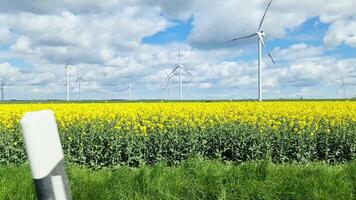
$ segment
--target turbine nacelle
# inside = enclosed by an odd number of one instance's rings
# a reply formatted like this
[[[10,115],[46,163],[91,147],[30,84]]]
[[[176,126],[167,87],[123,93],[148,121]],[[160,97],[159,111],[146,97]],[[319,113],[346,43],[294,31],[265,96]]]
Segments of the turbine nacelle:
[[[266,35],[264,31],[259,31],[255,33],[261,37],[265,37]]]

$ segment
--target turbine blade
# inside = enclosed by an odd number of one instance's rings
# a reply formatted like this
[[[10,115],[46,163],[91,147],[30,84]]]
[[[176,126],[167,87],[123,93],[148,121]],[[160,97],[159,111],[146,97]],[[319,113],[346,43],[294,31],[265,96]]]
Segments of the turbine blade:
[[[75,87],[79,80],[78,78],[73,85],[73,87]]]
[[[267,12],[272,2],[272,0],[270,0],[270,1],[267,7],[261,20],[258,28],[258,31],[260,31],[265,18]]]
[[[345,84],[344,80],[341,74],[340,73],[340,77],[343,85]]]
[[[127,88],[120,90],[118,90],[119,93],[127,91],[129,88],[128,86]]]
[[[256,33],[251,34],[240,37],[238,37],[228,41],[226,42],[233,42],[234,41],[243,39],[252,37],[256,35]]]
[[[276,64],[273,58],[269,52],[268,54],[270,58],[274,65],[275,64]]]
[[[67,68],[67,67],[71,61],[72,59],[72,57],[70,57],[65,64],[65,68]]]
[[[190,84],[192,81],[194,77],[194,76],[191,75],[191,78],[188,82],[187,80],[187,84]]]
[[[76,72],[76,76],[79,78],[81,78],[79,72],[79,67],[77,65]]]
[[[190,76],[192,76],[192,74],[184,68],[182,67],[181,67],[183,70],[184,71]]]
[[[170,78],[174,73],[180,66],[179,65],[175,67],[169,75]]]
[[[265,44],[264,40],[263,39],[260,35],[258,35],[259,39],[261,42],[265,50],[273,63],[275,64],[275,62],[273,58]]]

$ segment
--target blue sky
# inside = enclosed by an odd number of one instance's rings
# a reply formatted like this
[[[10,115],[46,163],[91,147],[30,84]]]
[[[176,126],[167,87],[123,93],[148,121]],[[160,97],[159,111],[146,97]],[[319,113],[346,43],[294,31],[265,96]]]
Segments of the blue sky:
[[[120,92],[122,88],[132,85],[134,99],[156,99],[165,98],[166,77],[165,73],[170,72],[176,64],[179,44],[181,44],[181,60],[185,67],[194,77],[190,83],[191,95],[188,95],[187,84],[183,86],[183,99],[255,99],[257,94],[257,44],[256,39],[227,44],[226,41],[239,35],[255,32],[268,1],[264,0],[243,1],[231,0],[209,3],[204,0],[195,0],[183,2],[177,0],[167,1],[135,1],[72,2],[54,1],[50,5],[40,0],[23,4],[20,0],[15,0],[2,5],[0,17],[0,79],[6,82],[6,99],[65,99],[65,78],[64,63],[71,57],[75,60],[71,64],[70,77],[72,99],[78,99],[78,88],[75,84],[78,72],[86,80],[82,85],[83,99],[107,99],[128,98],[128,91]],[[352,97],[356,95],[356,45],[356,16],[353,9],[356,3],[351,0],[346,0],[341,2],[314,0],[308,2],[288,0],[282,1],[274,0],[267,14],[262,28],[266,33],[267,46],[276,61],[275,66],[263,52],[263,97],[268,98],[343,98],[339,88],[342,83],[341,76],[346,84],[346,97]],[[178,98],[178,76],[173,76],[172,81],[173,100]],[[191,79],[185,74],[182,81],[186,82]]]
[[[193,18],[189,18],[188,20],[184,21],[175,20],[171,21],[173,25],[174,26],[169,27],[166,29],[158,32],[153,35],[149,36],[143,38],[142,41],[144,44],[163,44],[175,42],[180,42],[184,43],[186,42],[192,28],[192,24]]]

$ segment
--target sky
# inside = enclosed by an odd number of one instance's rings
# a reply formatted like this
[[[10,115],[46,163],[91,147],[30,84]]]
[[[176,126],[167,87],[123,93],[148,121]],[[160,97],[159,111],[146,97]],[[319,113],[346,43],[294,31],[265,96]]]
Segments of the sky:
[[[0,78],[5,84],[5,98],[29,100],[36,99],[65,99],[66,92],[65,87],[66,78],[65,63],[70,60],[70,98],[76,101],[79,97],[77,79],[82,76],[81,89],[82,99],[128,99],[130,94],[124,89],[132,85],[132,99],[165,99],[166,75],[177,65],[179,44],[181,47],[181,62],[186,70],[193,74],[193,79],[183,72],[183,99],[257,99],[257,39],[255,38],[228,43],[226,41],[239,36],[256,32],[261,19],[269,0],[226,0],[222,1],[200,0],[183,1],[179,0],[74,0],[36,0],[32,1],[20,0],[0,0]],[[262,57],[263,97],[267,99],[292,98],[342,98],[344,94],[340,87],[344,82],[345,97],[356,97],[356,0],[273,0],[262,27],[266,34],[265,42],[276,63],[274,65],[264,51]],[[172,99],[178,99],[178,76],[173,76],[172,81]],[[187,83],[190,79],[190,93]]]

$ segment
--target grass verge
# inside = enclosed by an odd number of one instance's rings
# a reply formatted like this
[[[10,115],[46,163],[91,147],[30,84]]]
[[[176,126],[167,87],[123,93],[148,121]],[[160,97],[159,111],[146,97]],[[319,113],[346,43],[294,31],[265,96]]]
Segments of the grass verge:
[[[356,161],[337,165],[327,165],[319,163],[305,164],[287,164],[279,165],[264,161],[260,162],[244,163],[239,165],[229,164],[213,161],[194,160],[186,161],[177,166],[171,167],[161,163],[154,166],[145,166],[137,168],[123,167],[112,169],[93,170],[71,164],[67,165],[73,195],[73,199],[304,199],[356,199]],[[0,199],[36,199],[28,165],[20,166],[0,166]]]

